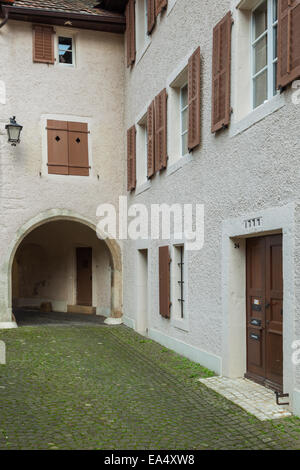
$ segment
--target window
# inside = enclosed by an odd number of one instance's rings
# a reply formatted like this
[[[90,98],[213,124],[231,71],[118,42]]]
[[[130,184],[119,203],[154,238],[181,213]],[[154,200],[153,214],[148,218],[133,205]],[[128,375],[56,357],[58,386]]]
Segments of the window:
[[[277,0],[264,0],[252,13],[252,77],[253,89],[253,108],[257,107],[273,97],[276,93],[277,53],[277,26],[278,22],[277,9]]]
[[[136,41],[138,60],[143,53],[147,44],[151,41],[147,33],[148,33],[148,0],[137,0],[136,5]]]
[[[178,295],[179,293],[178,300],[179,306],[180,316],[183,320],[184,316],[184,301],[185,303],[184,296],[184,279],[183,275],[184,271],[184,249],[183,245],[174,248],[178,251],[178,257],[179,261],[177,265],[178,271]]]
[[[89,176],[89,172],[88,137],[88,127],[87,123],[58,121],[54,120],[48,120],[47,125],[48,160],[48,174],[83,176]]]
[[[189,317],[188,294],[188,251],[185,250],[185,239],[177,238],[175,234],[172,244],[171,283],[171,322],[173,327],[185,331],[189,331]]]
[[[147,121],[147,114],[138,122],[137,131],[137,155],[136,162],[137,170],[136,168],[137,176],[137,187],[138,187],[147,182],[147,162],[148,144]]]
[[[180,105],[181,127],[181,155],[183,156],[187,154],[188,152],[188,86],[186,83],[180,90]]]
[[[70,65],[74,65],[74,42],[72,37],[60,36],[58,38],[58,60],[60,64]]]
[[[169,86],[168,93],[168,127],[169,125],[168,139],[169,159],[168,164],[171,165],[177,162],[182,157],[188,154],[188,74],[188,69],[186,66]]]
[[[172,301],[173,311],[175,319],[179,320],[183,320],[185,317],[185,266],[184,245],[175,245],[173,253],[174,258],[173,273],[173,284]]]

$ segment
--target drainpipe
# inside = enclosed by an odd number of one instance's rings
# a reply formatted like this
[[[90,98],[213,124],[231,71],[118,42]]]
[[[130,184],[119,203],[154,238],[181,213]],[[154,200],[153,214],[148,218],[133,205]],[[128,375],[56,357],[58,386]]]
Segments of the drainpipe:
[[[4,11],[4,19],[0,24],[0,29],[7,23],[9,15],[8,10],[2,7],[1,10],[2,8],[2,14]]]

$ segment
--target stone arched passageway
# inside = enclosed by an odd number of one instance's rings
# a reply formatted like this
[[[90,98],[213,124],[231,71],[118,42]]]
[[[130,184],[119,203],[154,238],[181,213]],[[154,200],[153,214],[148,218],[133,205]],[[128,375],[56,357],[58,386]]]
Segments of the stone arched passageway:
[[[92,305],[98,314],[103,314],[109,317],[108,322],[120,321],[122,314],[122,264],[120,247],[116,240],[106,238],[106,234],[102,234],[102,239],[97,238],[95,224],[84,217],[69,210],[54,209],[40,214],[26,223],[18,230],[7,251],[7,258],[3,264],[1,271],[0,292],[2,299],[0,307],[0,328],[8,328],[14,326],[12,314],[13,306],[18,305],[38,305],[44,301],[51,301],[56,309],[66,311],[69,307],[76,306],[76,251],[77,247],[91,247],[93,255]],[[55,247],[57,247],[57,256],[55,256]],[[73,274],[69,273],[73,265]],[[109,300],[107,297],[109,290]]]

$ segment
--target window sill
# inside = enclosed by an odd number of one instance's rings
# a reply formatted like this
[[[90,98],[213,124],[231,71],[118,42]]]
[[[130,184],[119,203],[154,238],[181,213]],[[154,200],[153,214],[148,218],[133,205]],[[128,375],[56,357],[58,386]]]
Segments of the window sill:
[[[71,69],[75,69],[75,64],[68,64],[64,63],[56,62],[56,66],[60,67],[61,68]]]
[[[141,194],[151,188],[151,181],[149,180],[144,183],[138,186],[135,191],[135,196],[137,196]]]
[[[173,174],[179,170],[185,165],[193,160],[193,153],[191,152],[181,157],[176,161],[169,166],[168,167],[167,172],[167,176],[169,176]]]
[[[186,319],[173,319],[171,324],[173,325],[171,326],[177,329],[178,329],[187,333],[189,333],[189,327],[188,320]]]
[[[98,181],[98,178],[91,173],[91,174],[86,176],[80,175],[70,175],[56,174],[52,174],[46,173],[41,171],[40,178],[56,179],[56,180],[60,179],[66,181],[78,180],[87,181],[92,181],[90,180]]]
[[[271,99],[254,110],[249,114],[238,122],[234,123],[230,126],[230,134],[229,132],[230,137],[234,137],[237,135],[242,133],[250,128],[254,125],[262,120],[266,117],[272,114],[282,108],[286,103],[285,94],[278,94]]]

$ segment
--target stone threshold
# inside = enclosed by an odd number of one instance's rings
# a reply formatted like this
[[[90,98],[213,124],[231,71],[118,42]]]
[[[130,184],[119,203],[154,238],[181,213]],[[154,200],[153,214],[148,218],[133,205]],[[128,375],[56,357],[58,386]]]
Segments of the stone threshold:
[[[287,406],[278,406],[276,403],[275,393],[271,390],[244,378],[240,378],[232,379],[224,377],[211,377],[213,378],[199,379],[199,382],[210,388],[242,408],[246,411],[254,416],[261,421],[273,420],[283,418],[291,417],[292,415]]]

